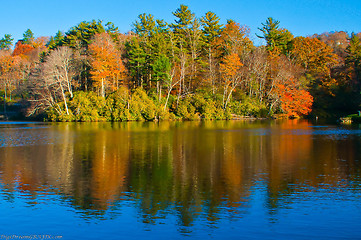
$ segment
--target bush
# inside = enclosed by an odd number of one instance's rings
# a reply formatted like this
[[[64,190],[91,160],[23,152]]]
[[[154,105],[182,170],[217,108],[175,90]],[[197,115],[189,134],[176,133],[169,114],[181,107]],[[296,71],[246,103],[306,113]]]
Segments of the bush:
[[[192,105],[191,101],[191,97],[188,96],[181,100],[179,102],[177,107],[175,107],[175,115],[179,118],[183,120],[194,120],[199,119],[199,115],[196,114],[196,108]],[[176,104],[176,103],[177,102],[173,103]]]
[[[144,120],[151,121],[156,119],[157,114],[158,110],[157,107],[154,102],[146,93],[143,88],[137,88],[133,93],[130,103],[130,110],[131,118],[133,118],[129,120]]]
[[[84,122],[103,121],[107,120],[104,115],[106,103],[104,97],[98,96],[93,92],[75,92],[73,99],[69,103],[70,108],[71,108],[74,115],[74,120]]]
[[[47,114],[50,121],[80,121],[84,122],[99,121],[129,121],[133,120],[140,121],[171,120],[175,119],[188,120],[197,120],[201,119],[208,120],[218,120],[231,119],[232,114],[244,116],[266,117],[269,113],[264,103],[260,103],[258,99],[248,97],[247,95],[239,95],[237,101],[231,101],[228,105],[227,109],[223,110],[223,98],[222,94],[211,94],[210,92],[202,91],[186,96],[178,101],[177,96],[170,95],[166,108],[164,108],[166,99],[164,96],[159,100],[158,95],[151,92],[147,94],[144,89],[140,88],[135,89],[132,93],[125,86],[110,94],[105,98],[98,96],[93,92],[75,92],[72,100],[68,102],[69,111],[69,115],[65,113],[64,103],[60,102],[57,107],[48,109]]]
[[[107,121],[127,121],[131,119],[131,117],[130,112],[128,108],[129,100],[130,96],[129,91],[126,87],[121,87],[115,92],[109,95],[106,100],[105,111],[105,116]]]
[[[46,111],[47,120],[55,122],[57,121],[66,122],[74,121],[74,115],[68,105],[68,108],[69,114],[66,113],[65,105],[62,101],[55,106],[50,108]]]
[[[242,116],[265,117],[270,114],[265,104],[260,102],[259,101],[258,99],[247,97],[249,96],[243,96],[241,100],[242,101],[234,101],[230,102],[229,107],[230,108],[232,113]]]

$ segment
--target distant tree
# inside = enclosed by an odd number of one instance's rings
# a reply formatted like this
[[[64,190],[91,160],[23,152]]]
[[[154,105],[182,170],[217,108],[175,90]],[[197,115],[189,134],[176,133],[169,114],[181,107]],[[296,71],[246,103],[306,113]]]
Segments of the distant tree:
[[[13,40],[15,39],[11,38],[11,35],[9,34],[5,34],[3,38],[1,39],[0,40],[0,50],[9,50],[13,44]]]
[[[48,48],[51,50],[55,48],[63,45],[63,41],[65,36],[64,35],[60,30],[59,30],[54,37],[51,37],[50,41],[48,43]]]
[[[113,41],[117,41],[118,39],[118,35],[120,34],[119,31],[118,27],[115,27],[114,23],[110,22],[107,22],[105,25],[105,31],[112,37]]]
[[[354,83],[361,84],[361,41],[358,35],[357,35],[353,33],[349,41],[349,44],[346,49],[346,64],[351,70],[351,79]]]
[[[157,82],[157,90],[159,95],[158,99],[160,102],[161,96],[161,86],[164,84],[169,88],[171,76],[171,67],[172,69],[171,63],[169,59],[166,55],[159,55],[152,66],[153,68],[154,73],[154,77]],[[167,97],[167,102],[169,98],[169,94]],[[167,92],[170,94],[170,91]]]
[[[33,70],[28,82],[27,81],[28,91],[31,96],[31,101],[32,105],[29,111],[29,116],[37,112],[47,110],[51,107],[59,115],[69,116],[70,114],[68,102],[68,97],[73,98],[73,81],[76,71],[76,66],[73,59],[73,51],[68,47],[64,46],[53,50],[45,57],[43,62]],[[60,103],[63,102],[63,105]]]
[[[24,41],[18,41],[15,46],[15,48],[12,54],[14,56],[19,56],[25,58],[27,58],[27,56],[31,51],[35,49],[31,44],[24,43]]]
[[[24,43],[24,41],[20,40],[16,43],[14,50],[12,54],[13,56],[17,56],[21,57],[21,58],[33,63],[38,62],[40,57],[42,54],[46,49],[46,42],[48,42],[48,38],[44,37],[38,37],[29,44]]]
[[[287,57],[283,55],[272,55],[268,54],[268,60],[269,66],[267,75],[266,86],[265,90],[264,95],[268,104],[269,109],[270,113],[274,113],[282,111],[281,106],[282,102],[280,98],[281,94],[280,95],[278,91],[280,86],[287,86],[291,85],[292,88],[303,89],[307,89],[308,81],[304,79],[304,75],[305,71],[303,67],[291,60]],[[291,79],[293,84],[290,84],[290,79]]]
[[[30,44],[32,43],[34,39],[34,35],[32,31],[29,29],[28,29],[24,32],[23,36],[23,40],[22,40],[24,44]]]
[[[64,102],[65,109],[68,116],[69,114],[66,93],[69,93],[71,98],[73,97],[73,78],[75,74],[75,70],[73,61],[72,56],[72,50],[68,47],[64,46],[54,50],[50,52],[49,56],[47,56],[43,64],[42,68],[44,80],[47,81],[49,86],[55,85],[54,89],[58,89],[57,94],[59,94]]]
[[[191,11],[188,6],[184,5],[180,5],[180,6],[173,14],[176,18],[175,23],[170,25],[175,33],[179,35],[183,35],[181,39],[183,40],[182,44],[186,44],[186,40],[188,36],[189,38],[190,33],[189,32],[191,28],[192,22],[193,22],[195,18],[195,14],[191,12]]]
[[[325,43],[330,47],[333,49],[334,53],[338,55],[341,59],[339,60],[345,60],[343,59],[347,56],[346,55],[345,51],[348,45],[349,40],[349,36],[347,32],[343,31],[334,32],[327,32],[320,34],[315,34],[311,37],[317,38],[321,41]]]
[[[130,75],[133,77],[133,82],[135,86],[139,86],[142,87],[145,81],[145,77],[147,72],[147,55],[142,45],[141,39],[137,37],[133,37],[130,41],[127,41],[126,46],[127,67],[129,70]]]
[[[128,42],[128,48],[129,64],[135,67],[135,71],[131,71],[133,78],[136,79],[136,85],[143,87],[144,85],[150,88],[152,84],[154,74],[152,66],[156,60],[160,49],[164,43],[156,43],[157,39],[157,21],[152,14],[142,14],[138,16],[138,20],[133,24],[133,29],[137,36],[132,41]]]
[[[247,56],[244,60],[244,64],[246,69],[245,73],[244,86],[244,92],[249,94],[247,96],[254,97],[260,101],[258,102],[263,102],[266,95],[267,89],[267,75],[270,69],[270,64],[267,53],[267,52],[263,47],[258,47],[253,50]]]

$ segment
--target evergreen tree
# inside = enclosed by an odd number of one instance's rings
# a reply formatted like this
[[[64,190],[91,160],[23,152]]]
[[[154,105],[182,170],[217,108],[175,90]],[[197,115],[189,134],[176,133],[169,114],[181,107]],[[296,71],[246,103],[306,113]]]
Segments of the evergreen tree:
[[[97,33],[101,33],[106,31],[103,25],[102,26],[102,21],[98,21],[92,20],[94,21],[88,22],[84,21],[79,24],[78,25],[71,28],[66,34],[63,40],[62,39],[63,44],[72,48],[76,48],[78,49],[83,48],[87,49],[92,37]]]
[[[55,45],[54,37],[52,36],[51,36],[47,44],[46,45],[49,49],[53,49]]]
[[[208,47],[214,40],[217,37],[219,37],[222,29],[223,24],[219,24],[220,19],[215,13],[211,12],[207,12],[200,20],[203,27],[203,34],[202,36],[204,44]]]
[[[138,18],[139,20],[134,23],[133,26],[134,32],[140,36],[149,38],[154,34],[156,26],[156,21],[154,20],[154,16],[150,14],[144,14],[146,13],[139,15]]]
[[[126,43],[126,57],[128,60],[127,65],[127,69],[128,67],[131,77],[132,75],[134,85],[136,86],[140,86],[142,87],[144,83],[144,76],[146,72],[146,53],[143,48],[140,39],[137,37],[135,37]]]
[[[54,38],[54,40],[55,44],[61,46],[62,44],[62,42],[64,38],[64,34],[59,30],[56,34]]]
[[[31,44],[34,40],[34,36],[33,32],[29,29],[27,29],[23,35],[23,43],[26,44]]]
[[[105,24],[105,31],[112,37],[113,41],[117,41],[117,35],[119,34],[119,30],[117,26],[116,28],[114,24],[115,23],[109,22]]]
[[[349,40],[349,44],[347,48],[346,49],[347,56],[346,57],[346,65],[350,68],[352,72],[351,75],[351,79],[355,84],[360,85],[361,83],[361,41],[358,35],[352,33],[351,37]]]
[[[171,24],[172,29],[173,27],[174,32],[180,35],[184,35],[186,33],[187,36],[187,31],[191,28],[191,24],[194,20],[195,18],[195,14],[190,11],[188,7],[189,6],[181,5],[180,6],[173,14],[177,19],[175,20],[175,24]]]
[[[54,37],[51,37],[48,43],[48,48],[50,49],[54,49],[58,47],[63,45],[63,43],[64,37],[65,37],[63,33],[59,30]]]
[[[9,50],[10,48],[13,44],[13,40],[15,39],[11,38],[11,35],[9,34],[5,34],[3,38],[1,39],[0,40],[0,50]]]
[[[258,36],[256,37],[262,38],[266,40],[267,47],[265,48],[270,52],[277,52],[282,53],[286,55],[289,53],[291,40],[293,39],[293,35],[286,29],[280,29],[279,26],[280,22],[270,17],[266,20],[266,23],[262,23],[263,27],[258,29],[263,33],[263,36],[256,35]]]
[[[161,87],[160,83],[162,79],[156,76],[155,69],[158,69],[159,56],[164,56],[168,57],[170,53],[170,44],[169,29],[167,24],[163,20],[155,19],[153,15],[149,14],[142,14],[138,16],[138,20],[133,25],[133,31],[138,35],[134,39],[127,44],[127,52],[129,59],[128,66],[131,67],[131,66],[135,67],[136,71],[131,71],[132,76],[138,86],[144,86],[151,87],[153,82],[157,82],[157,90],[159,91]]]
[[[183,84],[183,89],[186,92],[191,91],[195,86],[195,79],[197,74],[198,62],[201,50],[201,38],[200,21],[196,18],[194,13],[189,10],[188,6],[180,5],[180,7],[172,14],[176,17],[175,24],[171,24],[170,26],[173,30],[178,49],[179,49],[178,55],[181,62],[180,64],[182,67],[181,72],[183,72],[183,77],[187,74],[187,84]],[[189,65],[187,73],[186,71],[186,65]]]
[[[217,60],[215,56],[216,54],[216,48],[215,39],[219,37],[221,33],[223,25],[219,24],[220,19],[215,13],[211,12],[207,12],[200,20],[203,28],[202,33],[203,57],[203,64],[206,68],[206,80],[211,84],[212,88],[212,92],[214,93],[217,76],[216,77]]]
[[[128,49],[129,63],[136,68],[136,71],[132,71],[133,77],[136,81],[136,85],[141,86],[145,85],[150,86],[152,79],[152,66],[151,66],[155,56],[153,55],[155,54],[152,48],[152,39],[156,31],[156,21],[153,15],[149,14],[142,14],[138,16],[138,20],[133,24],[133,31],[137,34],[136,39],[132,39],[134,40],[128,44]]]

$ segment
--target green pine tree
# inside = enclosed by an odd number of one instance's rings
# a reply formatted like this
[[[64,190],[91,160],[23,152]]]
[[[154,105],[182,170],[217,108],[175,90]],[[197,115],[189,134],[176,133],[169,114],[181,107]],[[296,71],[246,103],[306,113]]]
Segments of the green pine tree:
[[[263,34],[263,36],[261,36],[257,35],[257,37],[265,39],[267,45],[266,48],[269,52],[274,52],[272,51],[278,50],[282,53],[286,55],[288,55],[293,37],[292,33],[290,33],[287,29],[281,28],[280,30],[279,26],[280,22],[270,17],[266,20],[266,23],[262,23],[263,28],[258,28]]]
[[[23,43],[26,44],[31,44],[34,40],[34,36],[33,32],[29,29],[27,29],[23,35]]]
[[[3,38],[1,39],[0,40],[0,50],[9,50],[13,44],[13,40],[15,39],[11,38],[11,35],[9,34],[5,34]]]

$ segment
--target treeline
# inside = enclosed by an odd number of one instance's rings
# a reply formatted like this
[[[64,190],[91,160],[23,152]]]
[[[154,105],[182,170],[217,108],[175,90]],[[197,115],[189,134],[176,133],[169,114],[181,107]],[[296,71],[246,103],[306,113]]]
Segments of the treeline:
[[[0,41],[0,84],[4,106],[19,103],[26,107],[25,116],[44,114],[49,121],[111,121],[177,119],[229,119],[235,116],[265,117],[269,116],[298,117],[310,114],[321,117],[337,116],[356,112],[361,104],[360,91],[361,47],[360,34],[341,32],[326,33],[307,37],[294,37],[290,31],[281,27],[279,22],[270,17],[261,25],[259,37],[265,40],[266,46],[255,46],[250,39],[250,29],[230,19],[223,26],[216,14],[209,12],[198,19],[187,6],[181,5],[173,14],[175,18],[174,23],[167,23],[149,14],[141,14],[133,25],[133,31],[123,35],[112,23],[105,24],[101,21],[82,22],[65,33],[58,31],[55,36],[34,38],[32,31],[28,29],[12,50],[13,39],[7,33]]]

